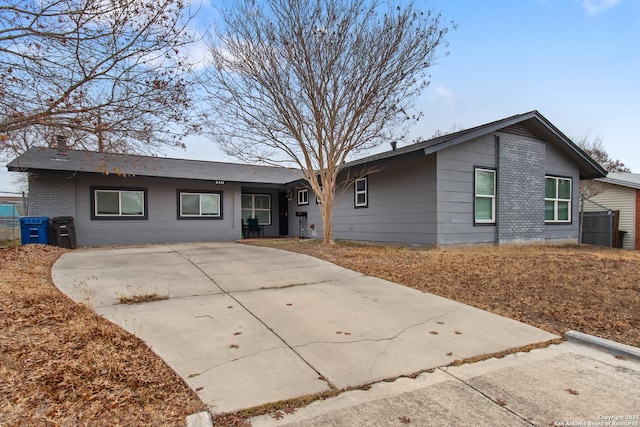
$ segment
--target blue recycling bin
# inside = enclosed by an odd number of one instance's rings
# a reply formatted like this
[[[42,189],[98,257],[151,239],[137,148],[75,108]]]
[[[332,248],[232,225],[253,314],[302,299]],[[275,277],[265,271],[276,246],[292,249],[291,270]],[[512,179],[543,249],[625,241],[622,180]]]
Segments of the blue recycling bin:
[[[49,217],[20,217],[21,235],[21,242],[23,245],[35,243],[45,244],[49,244],[49,235],[48,231],[49,227]]]

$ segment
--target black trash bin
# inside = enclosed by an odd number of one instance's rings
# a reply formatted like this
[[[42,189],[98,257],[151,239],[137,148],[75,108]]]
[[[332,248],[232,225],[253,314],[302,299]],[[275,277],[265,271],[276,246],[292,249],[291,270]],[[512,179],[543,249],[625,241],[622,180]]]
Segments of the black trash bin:
[[[65,216],[61,217],[56,217],[51,219],[55,245],[60,247],[72,249],[76,247],[76,238],[75,233],[74,218],[69,216]]]
[[[627,231],[618,230],[618,235],[617,248],[623,248],[623,244],[624,238],[627,233]]]

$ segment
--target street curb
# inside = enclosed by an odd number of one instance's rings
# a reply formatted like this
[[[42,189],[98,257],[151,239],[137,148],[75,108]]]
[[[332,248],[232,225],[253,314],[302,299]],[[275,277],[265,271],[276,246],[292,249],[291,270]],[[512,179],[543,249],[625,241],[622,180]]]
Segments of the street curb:
[[[211,414],[207,410],[202,412],[193,414],[186,417],[186,427],[213,427],[213,423]]]
[[[576,342],[598,348],[612,354],[624,356],[624,357],[640,361],[640,348],[627,345],[586,334],[577,331],[571,330],[565,333],[564,336],[568,341]]]

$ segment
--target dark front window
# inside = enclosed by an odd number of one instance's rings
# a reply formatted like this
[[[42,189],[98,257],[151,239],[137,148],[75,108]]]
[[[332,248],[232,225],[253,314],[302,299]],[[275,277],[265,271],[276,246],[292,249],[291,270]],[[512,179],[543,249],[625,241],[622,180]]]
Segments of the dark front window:
[[[368,207],[368,181],[366,176],[362,178],[356,179],[354,186],[354,201],[355,207]]]
[[[184,190],[178,190],[178,219],[195,218],[222,219],[222,192],[199,192]]]
[[[103,188],[91,187],[92,219],[147,219],[147,189],[117,188]]]
[[[244,224],[247,224],[247,220],[250,218],[257,218],[259,225],[271,225],[271,196],[268,194],[242,194],[241,200],[242,206],[242,219]]]

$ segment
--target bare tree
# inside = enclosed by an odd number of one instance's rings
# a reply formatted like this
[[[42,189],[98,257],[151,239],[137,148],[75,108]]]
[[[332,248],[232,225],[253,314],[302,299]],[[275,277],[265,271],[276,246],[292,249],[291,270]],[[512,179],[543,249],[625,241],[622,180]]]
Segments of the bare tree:
[[[461,125],[457,125],[459,124],[455,123],[447,130],[443,131],[439,129],[436,129],[432,135],[432,139],[448,135],[462,131],[465,128]]]
[[[604,147],[603,141],[601,137],[596,137],[592,138],[587,134],[579,138],[574,139],[574,143],[578,146],[593,159],[597,162],[608,172],[630,172],[632,171],[619,160],[610,158]],[[603,185],[598,181],[590,180],[581,184],[580,189],[581,195],[588,198],[596,195],[603,191]]]
[[[325,243],[333,243],[331,216],[338,173],[349,155],[372,148],[385,141],[399,140],[405,136],[409,126],[419,120],[420,114],[411,112],[416,98],[428,84],[427,70],[434,62],[437,48],[445,44],[444,38],[448,30],[440,15],[401,2],[399,7],[377,0],[265,0],[261,2],[238,0],[231,9],[222,12],[222,22],[216,38],[209,40],[212,64],[206,83],[211,96],[208,120],[209,130],[227,153],[243,160],[275,164],[292,163],[301,169],[303,177],[318,197],[321,208]]]
[[[574,140],[575,144],[579,146],[584,151],[597,162],[608,172],[632,172],[624,163],[619,160],[610,158],[604,147],[603,141],[601,137],[591,138],[588,134]]]
[[[188,82],[184,79],[189,67],[180,51],[192,40],[186,28],[190,19],[181,0],[5,0],[0,6],[0,155],[6,156],[21,152],[30,145],[41,145],[51,141],[53,134],[64,134],[76,148],[116,152],[154,152],[167,145],[181,146],[181,139],[189,123],[188,108],[191,102]]]

